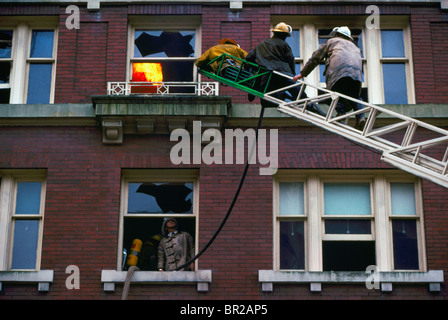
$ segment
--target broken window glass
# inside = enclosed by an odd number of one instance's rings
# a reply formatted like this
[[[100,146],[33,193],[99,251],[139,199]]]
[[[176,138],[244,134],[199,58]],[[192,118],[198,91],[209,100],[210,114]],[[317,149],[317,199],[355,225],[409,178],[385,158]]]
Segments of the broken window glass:
[[[135,33],[134,57],[195,57],[195,31],[193,30],[165,31],[159,30],[160,31],[136,30]]]
[[[136,30],[134,34],[134,52],[132,62],[131,80],[141,82],[190,82],[194,81],[194,65],[196,53],[196,30]],[[150,90],[141,93],[153,93],[150,87],[146,89]],[[157,67],[157,73],[153,72],[155,67]],[[143,68],[144,70],[139,69],[138,71],[134,68]],[[170,93],[177,93],[172,91],[170,87]],[[181,93],[192,93],[182,91]]]
[[[173,183],[129,183],[128,209],[128,213],[193,213],[193,183]]]
[[[168,182],[160,183],[138,182],[132,182],[128,184],[128,208],[123,220],[123,248],[129,253],[134,239],[138,239],[142,241],[142,248],[138,259],[137,266],[142,270],[150,271],[156,270],[157,264],[157,256],[153,250],[157,248],[162,232],[161,228],[166,217],[174,217],[177,221],[179,231],[183,231],[188,232],[194,239],[196,232],[196,218],[193,212],[193,204],[194,184],[191,182]],[[122,263],[123,268],[126,268],[125,259]],[[177,214],[185,214],[183,217]]]

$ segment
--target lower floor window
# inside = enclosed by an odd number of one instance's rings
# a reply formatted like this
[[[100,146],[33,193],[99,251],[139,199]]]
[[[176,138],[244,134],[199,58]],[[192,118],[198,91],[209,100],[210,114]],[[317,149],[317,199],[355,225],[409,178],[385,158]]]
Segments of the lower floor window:
[[[420,182],[412,176],[396,173],[373,172],[363,175],[354,175],[350,172],[340,173],[310,172],[284,173],[279,170],[274,183],[274,213],[276,222],[275,269],[280,270],[331,271],[365,271],[368,266],[375,265],[382,271],[404,270],[425,271],[423,236],[423,223],[421,203]]]
[[[177,268],[194,255],[196,238],[198,204],[198,191],[197,173],[193,170],[124,170],[122,182],[122,208],[119,270],[127,270],[130,266],[135,266],[144,271],[153,271],[161,269],[168,269],[167,264],[171,264],[169,268]],[[172,240],[169,245],[160,246],[166,250],[160,255],[159,245],[170,239],[179,238],[182,232],[182,243]],[[172,219],[175,223],[175,230],[166,230],[167,221]]]

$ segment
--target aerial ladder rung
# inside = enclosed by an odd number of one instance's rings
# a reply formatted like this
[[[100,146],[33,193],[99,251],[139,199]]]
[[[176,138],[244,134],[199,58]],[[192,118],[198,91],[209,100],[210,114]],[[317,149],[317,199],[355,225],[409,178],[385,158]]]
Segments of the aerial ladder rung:
[[[273,74],[292,80],[292,77],[275,71],[268,70],[260,66],[228,54],[224,54],[212,60],[209,64],[218,61],[219,67],[216,73],[199,68],[200,73],[210,78],[276,104],[278,111],[307,122],[375,150],[381,154],[381,160],[410,173],[448,188],[448,146],[441,160],[422,152],[434,147],[440,148],[443,143],[448,143],[448,131],[415,119],[363,101],[332,91],[306,83],[301,80],[281,88],[268,92],[269,84]],[[358,110],[349,112],[343,115],[334,115],[338,100],[342,98],[353,101],[362,107]],[[326,117],[310,111],[306,107],[311,103],[326,102],[331,99]],[[274,96],[297,86],[301,87],[296,101],[284,101]],[[347,125],[349,119],[361,113],[366,114],[366,122],[362,131]],[[417,143],[413,143],[414,136],[419,128],[425,129],[438,136]],[[400,142],[388,140],[386,136],[403,129],[405,132]],[[377,120],[380,113],[397,122],[386,125],[379,124]],[[318,96],[302,98],[307,87],[315,89]],[[229,58],[238,62],[237,66],[224,67],[224,61]],[[260,78],[268,75],[268,80],[264,88],[259,87]],[[438,149],[432,153],[437,154],[443,153]],[[398,135],[394,135],[397,140]]]

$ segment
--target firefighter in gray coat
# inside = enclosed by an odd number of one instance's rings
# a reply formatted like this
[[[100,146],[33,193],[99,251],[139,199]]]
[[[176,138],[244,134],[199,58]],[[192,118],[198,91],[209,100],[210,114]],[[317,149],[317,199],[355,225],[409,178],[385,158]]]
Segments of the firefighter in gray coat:
[[[160,242],[158,248],[158,271],[174,271],[194,257],[194,242],[192,237],[189,233],[178,230],[177,220],[173,218],[166,218],[163,223],[161,229],[163,237]],[[191,263],[191,265],[183,268],[183,270],[194,270],[194,263]]]
[[[295,81],[309,75],[313,69],[322,62],[325,62],[325,69],[324,74],[326,78],[326,85],[327,89],[341,93],[359,100],[360,98],[362,83],[362,59],[360,50],[353,41],[350,29],[345,27],[335,27],[330,35],[333,36],[319,47],[312,55],[299,74],[295,76],[293,80]],[[342,115],[351,110],[360,110],[362,106],[348,99],[339,99],[338,103],[336,107],[337,115]],[[365,118],[363,114],[356,114],[356,127],[362,130],[365,124]]]

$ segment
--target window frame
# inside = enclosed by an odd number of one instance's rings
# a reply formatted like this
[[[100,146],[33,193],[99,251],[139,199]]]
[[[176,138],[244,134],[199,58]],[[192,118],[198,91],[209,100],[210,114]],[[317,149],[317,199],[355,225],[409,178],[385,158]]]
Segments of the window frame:
[[[22,171],[12,170],[1,170],[0,175],[1,182],[0,189],[0,198],[1,202],[0,211],[0,243],[0,271],[39,271],[41,266],[41,257],[43,237],[43,233],[45,209],[46,183],[46,173],[41,170],[26,170]],[[26,269],[12,269],[13,250],[14,244],[15,220],[39,220],[38,237],[36,247],[36,259],[34,268]],[[39,214],[15,214],[15,210],[17,203],[17,191],[19,182],[41,182],[41,188]]]
[[[195,219],[195,233],[194,237],[195,245],[195,252],[197,252],[198,245],[199,223],[199,174],[197,170],[193,169],[122,169],[120,211],[117,265],[117,271],[122,271],[123,248],[124,234],[124,220],[127,218],[158,218],[169,217]],[[191,214],[157,213],[136,213],[130,214],[127,212],[128,204],[128,187],[131,182],[189,182],[193,183],[193,211]],[[195,270],[197,269],[198,260],[196,261]]]
[[[128,33],[128,40],[126,74],[126,82],[130,82],[132,78],[132,64],[135,62],[145,62],[165,60],[182,61],[193,61],[193,82],[199,81],[197,69],[194,63],[194,61],[201,56],[201,23],[200,16],[181,16],[161,15],[159,16],[154,16],[153,19],[148,19],[148,16],[143,17],[139,16],[129,16]],[[191,29],[195,29],[195,53],[193,57],[156,57],[152,58],[144,57],[134,57],[134,53],[135,31],[138,29],[155,30],[168,30]]]
[[[382,88],[381,87],[382,98],[381,96],[382,103],[385,103],[385,93],[384,86],[383,69],[383,65],[389,63],[404,63],[405,65],[406,80],[407,98],[407,104],[415,104],[414,84],[413,74],[412,51],[411,35],[410,24],[405,25],[403,22],[398,21],[396,22],[390,22],[383,26],[383,22],[382,24],[383,28],[375,31],[379,34],[377,36],[379,39],[378,46],[379,56],[380,56],[378,69],[377,69],[380,73],[381,84]],[[403,57],[382,57],[382,46],[381,31],[386,31],[389,30],[403,30],[403,37],[405,56]]]
[[[410,17],[403,15],[381,16],[381,29],[368,29],[366,26],[367,15],[347,16],[309,16],[295,15],[293,16],[273,16],[271,23],[274,25],[282,21],[290,25],[294,30],[299,29],[301,42],[301,70],[312,54],[319,46],[319,29],[332,29],[337,26],[341,26],[345,25],[352,29],[361,29],[363,38],[363,68],[364,80],[362,87],[367,89],[367,94],[369,98],[369,103],[376,104],[385,104],[384,91],[384,84],[382,72],[382,63],[398,61],[405,62],[408,101],[407,104],[416,104],[413,65]],[[403,29],[405,51],[406,57],[393,60],[389,58],[382,58],[380,31],[389,29]],[[312,84],[316,84],[321,87],[325,87],[325,83],[320,82],[320,73],[318,65],[304,80]],[[318,95],[317,89],[307,87],[306,92],[310,97]]]
[[[427,270],[424,230],[423,207],[421,181],[416,177],[396,172],[372,171],[368,170],[361,174],[355,171],[345,170],[334,173],[322,170],[309,171],[279,170],[273,180],[273,227],[274,231],[273,266],[274,271],[300,271],[310,272],[323,270],[323,258],[322,245],[323,241],[341,240],[356,241],[375,241],[376,254],[375,259],[379,271],[399,272],[403,271],[420,272]],[[367,219],[371,219],[371,235],[345,235],[329,236],[325,234],[325,219],[329,219],[324,214],[324,201],[323,194],[324,182],[370,182],[371,215],[361,217]],[[287,219],[299,218],[305,221],[304,227],[305,241],[305,270],[295,269],[280,269],[280,223],[281,219],[279,211],[279,195],[280,183],[285,182],[303,182],[304,198],[305,207],[303,216],[286,216]],[[396,218],[402,218],[415,219],[417,224],[417,245],[419,261],[419,270],[394,270],[393,254],[392,221]],[[390,184],[398,182],[414,183],[417,215],[408,216],[402,215],[392,216],[391,208]]]
[[[59,29],[57,17],[49,16],[44,17],[22,17],[18,18],[14,17],[5,17],[0,23],[0,29],[5,30],[12,30],[13,34],[11,56],[12,66],[10,76],[10,95],[9,104],[27,104],[27,100],[29,79],[29,69],[31,63],[51,63],[52,67],[51,76],[51,83],[50,87],[49,104],[54,103],[57,58],[58,38]],[[30,52],[33,30],[51,30],[54,32],[53,37],[53,49],[51,58],[30,58]]]

